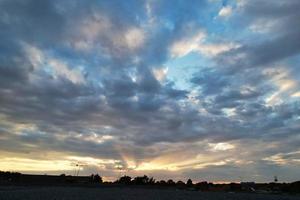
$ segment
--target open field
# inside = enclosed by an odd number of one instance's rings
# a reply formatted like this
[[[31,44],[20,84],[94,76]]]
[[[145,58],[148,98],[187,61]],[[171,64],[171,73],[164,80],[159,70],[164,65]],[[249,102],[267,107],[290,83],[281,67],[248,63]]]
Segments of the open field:
[[[210,192],[190,191],[171,189],[125,188],[120,188],[116,187],[110,188],[96,188],[74,187],[0,187],[0,200],[17,200],[21,199],[28,200],[76,200],[293,200],[300,199],[300,196],[279,195],[261,194],[235,193],[215,192]]]

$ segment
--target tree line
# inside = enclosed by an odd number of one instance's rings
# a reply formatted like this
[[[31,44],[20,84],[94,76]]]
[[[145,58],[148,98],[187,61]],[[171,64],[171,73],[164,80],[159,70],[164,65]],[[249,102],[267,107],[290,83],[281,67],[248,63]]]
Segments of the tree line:
[[[279,183],[275,182],[267,183],[261,183],[247,182],[237,183],[221,184],[211,183],[206,181],[194,182],[190,179],[186,181],[175,181],[171,179],[167,180],[156,180],[152,177],[148,177],[147,175],[139,176],[133,178],[129,176],[125,175],[119,178],[113,182],[104,182],[102,178],[99,174],[93,174],[89,176],[73,176],[62,174],[58,176],[50,175],[35,175],[23,174],[15,172],[6,172],[0,171],[0,185],[67,185],[76,184],[82,186],[119,186],[123,187],[138,186],[146,186],[162,188],[173,188],[190,190],[211,191],[245,191],[252,192],[293,193],[300,193],[300,181],[289,183]]]

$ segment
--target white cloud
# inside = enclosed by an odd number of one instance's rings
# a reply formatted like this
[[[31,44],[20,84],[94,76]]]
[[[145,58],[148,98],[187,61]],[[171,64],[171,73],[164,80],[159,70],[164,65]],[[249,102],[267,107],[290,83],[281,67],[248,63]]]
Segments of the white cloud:
[[[165,80],[168,70],[167,66],[166,68],[157,68],[153,69],[153,73],[156,79],[161,82]]]
[[[75,136],[78,139],[80,139],[85,141],[98,143],[100,144],[105,142],[108,141],[115,139],[115,137],[110,135],[99,135],[95,133],[91,133],[93,134],[88,134],[82,135],[84,134],[79,134]]]
[[[293,94],[292,93],[292,97],[300,97],[300,91],[297,92]]]
[[[277,105],[282,103],[291,96],[295,95],[298,89],[298,85],[297,81],[293,79],[290,71],[284,66],[278,66],[276,67],[264,70],[264,74],[270,77],[270,83],[278,88],[277,89],[277,90],[265,99],[266,103],[271,106],[273,105]]]
[[[82,21],[79,26],[79,32],[82,37],[84,37],[83,39],[91,40],[94,41],[100,36],[106,35],[111,33],[112,25],[111,21],[105,16],[103,16],[99,14],[94,14],[92,18],[87,18]]]
[[[76,69],[70,69],[68,65],[65,63],[57,59],[49,59],[48,62],[50,66],[51,66],[54,71],[56,75],[65,77],[71,81],[72,82],[78,84],[84,83],[85,81],[83,76],[80,70]]]
[[[236,5],[238,9],[241,9],[245,7],[245,5],[250,1],[248,0],[237,0]]]
[[[239,45],[232,43],[221,43],[219,44],[207,44],[199,45],[197,49],[198,51],[199,52],[207,56],[215,56],[223,52],[230,51],[228,50],[234,49],[239,47]]]
[[[206,36],[205,32],[201,31],[200,31],[191,37],[184,38],[176,42],[171,46],[170,50],[172,57],[182,57],[192,52],[197,52],[206,56],[215,56],[219,54],[239,47],[240,45],[230,42],[232,43],[223,43],[209,44],[205,43]]]
[[[300,151],[296,151],[292,152],[284,153],[280,153],[264,158],[263,159],[263,160],[273,162],[280,165],[284,165],[288,163],[300,163],[299,154],[300,156]]]
[[[200,31],[192,37],[186,38],[184,38],[174,43],[171,47],[171,55],[174,57],[180,57],[184,56],[193,51],[197,49],[199,45],[204,39],[206,36],[206,34],[202,31]]]
[[[76,31],[75,36],[71,38],[71,45],[77,49],[85,51],[98,50],[103,54],[103,52],[110,54],[114,52],[117,57],[120,54],[127,53],[128,50],[132,51],[136,50],[144,44],[145,38],[145,33],[143,29],[139,27],[133,26],[126,27],[117,25],[111,19],[106,16],[102,15],[98,13],[94,13],[93,15],[85,18],[80,21],[75,29]]]
[[[223,108],[222,110],[224,114],[228,116],[229,117],[236,115],[236,109],[234,108]]]
[[[212,151],[224,151],[228,150],[236,148],[235,147],[235,146],[229,143],[210,143],[208,144]]]
[[[273,30],[276,26],[278,22],[274,19],[271,20],[267,19],[259,19],[254,22],[254,23],[250,25],[249,29],[253,32],[258,33],[268,33],[272,32],[272,28]]]
[[[52,75],[54,75],[54,77],[58,77],[57,76],[66,78],[72,82],[76,84],[81,84],[85,82],[85,79],[81,71],[77,68],[73,68],[73,69],[66,63],[58,59],[52,57],[46,54],[41,50],[36,47],[30,45],[24,44],[24,48],[25,52],[27,55],[29,60],[33,66],[35,70],[51,71]],[[48,67],[51,70],[47,70]]]
[[[43,52],[39,49],[33,46],[27,44],[23,44],[23,47],[26,54],[29,60],[34,68],[35,69],[36,69],[40,68],[44,61],[45,61],[45,57]]]
[[[222,7],[218,14],[218,16],[226,18],[227,17],[229,17],[232,13],[232,7],[230,6],[224,6],[226,7]]]
[[[102,159],[91,157],[74,156],[66,156],[66,159],[70,161],[70,162],[74,162],[83,163],[86,165],[95,165],[97,166],[101,164],[114,164],[118,161],[117,160],[109,159]]]
[[[142,29],[136,28],[135,27],[130,29],[125,33],[125,39],[127,44],[129,48],[133,50],[138,48],[142,46],[144,42],[145,38],[145,35]]]

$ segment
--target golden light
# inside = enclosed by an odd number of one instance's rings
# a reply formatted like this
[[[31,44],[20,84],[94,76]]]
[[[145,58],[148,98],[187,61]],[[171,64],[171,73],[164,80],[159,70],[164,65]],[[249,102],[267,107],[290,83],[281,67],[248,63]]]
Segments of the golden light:
[[[13,157],[11,158],[1,158],[0,165],[1,170],[8,171],[33,171],[31,172],[38,171],[64,171],[73,170],[74,168],[75,167],[71,166],[71,162],[67,160],[38,160],[23,158]]]

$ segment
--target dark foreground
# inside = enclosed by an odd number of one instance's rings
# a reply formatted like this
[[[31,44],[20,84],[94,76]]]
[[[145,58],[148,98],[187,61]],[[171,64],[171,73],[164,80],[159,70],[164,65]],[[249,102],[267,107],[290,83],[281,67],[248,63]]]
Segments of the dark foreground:
[[[127,188],[120,188],[116,187],[112,188],[96,188],[74,187],[0,187],[0,200],[17,200],[21,199],[28,200],[34,200],[38,199],[45,200],[293,200],[300,199],[300,196],[296,195],[295,196],[285,195],[258,194],[242,193],[209,192],[190,191],[171,189],[161,189]]]

